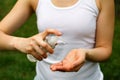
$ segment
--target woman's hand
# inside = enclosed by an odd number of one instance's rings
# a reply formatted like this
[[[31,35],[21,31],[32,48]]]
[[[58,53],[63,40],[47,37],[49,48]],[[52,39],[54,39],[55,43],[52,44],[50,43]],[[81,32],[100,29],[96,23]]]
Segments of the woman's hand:
[[[53,53],[53,50],[50,45],[45,42],[44,39],[45,39],[47,35],[52,34],[56,34],[54,35],[60,36],[61,34],[62,33],[57,30],[53,29],[48,29],[43,32],[28,38],[17,38],[13,39],[11,44],[15,47],[13,48],[15,48],[20,51],[25,53],[33,55],[36,59],[41,60],[44,58],[48,57],[47,56],[46,52]]]
[[[82,67],[85,62],[86,56],[86,50],[82,49],[75,49],[71,51],[68,53],[68,54],[61,62],[51,65],[50,69],[53,71],[57,71],[70,72],[76,72]]]

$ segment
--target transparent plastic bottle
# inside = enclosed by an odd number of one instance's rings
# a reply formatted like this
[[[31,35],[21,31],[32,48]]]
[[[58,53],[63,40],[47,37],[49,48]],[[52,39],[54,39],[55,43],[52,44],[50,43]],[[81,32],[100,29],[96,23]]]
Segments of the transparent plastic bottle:
[[[59,43],[65,44],[64,40],[61,38],[57,36],[53,35],[48,35],[45,40],[50,46],[54,49],[56,45],[57,45],[59,40],[62,41]],[[37,62],[37,59],[30,54],[27,54],[27,57],[30,62]]]

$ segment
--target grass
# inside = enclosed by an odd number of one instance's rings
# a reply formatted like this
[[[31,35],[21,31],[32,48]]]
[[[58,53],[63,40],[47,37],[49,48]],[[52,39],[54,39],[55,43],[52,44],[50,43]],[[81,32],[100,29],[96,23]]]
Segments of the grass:
[[[1,53],[0,51],[1,56],[0,54],[0,79],[3,80],[33,80],[33,78],[35,74],[35,64],[33,64],[29,62],[27,61],[29,60],[27,60],[25,55],[20,54],[20,52],[14,51],[15,52],[9,51],[2,51]]]
[[[26,55],[20,52],[16,51],[0,51],[0,80],[33,80],[33,79],[35,75],[35,63],[31,63],[27,60]],[[115,33],[113,43],[113,51],[112,55],[108,61],[101,63],[101,68],[105,76],[105,80],[120,80],[120,63],[119,65],[120,57],[119,59],[120,55],[120,19],[116,19],[115,28]],[[33,15],[19,30],[14,33],[15,36],[28,37],[33,35],[37,33],[36,20],[35,15]],[[15,4],[16,0],[6,0],[4,1],[0,0],[0,20],[2,20],[2,19],[10,10],[13,6]]]

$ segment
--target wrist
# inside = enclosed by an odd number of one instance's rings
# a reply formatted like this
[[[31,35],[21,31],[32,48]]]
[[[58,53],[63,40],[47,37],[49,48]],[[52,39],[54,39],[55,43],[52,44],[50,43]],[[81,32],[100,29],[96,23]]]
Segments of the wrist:
[[[20,40],[16,37],[12,37],[9,44],[10,46],[11,51],[12,50],[16,50],[16,43]]]
[[[81,48],[78,50],[85,56],[85,60],[87,60],[89,49],[85,49]]]
[[[93,56],[92,49],[85,49],[86,55],[86,60],[91,61],[92,61],[91,58]]]

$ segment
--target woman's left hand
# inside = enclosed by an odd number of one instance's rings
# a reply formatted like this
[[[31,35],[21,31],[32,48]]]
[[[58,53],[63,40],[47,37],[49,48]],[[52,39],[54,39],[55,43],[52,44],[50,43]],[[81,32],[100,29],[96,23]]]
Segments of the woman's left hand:
[[[73,50],[68,53],[68,54],[61,62],[54,64],[51,65],[50,68],[52,71],[57,71],[70,72],[76,72],[84,65],[86,58],[86,51],[83,49],[73,49]]]

